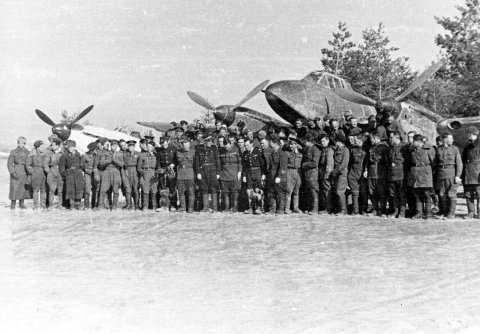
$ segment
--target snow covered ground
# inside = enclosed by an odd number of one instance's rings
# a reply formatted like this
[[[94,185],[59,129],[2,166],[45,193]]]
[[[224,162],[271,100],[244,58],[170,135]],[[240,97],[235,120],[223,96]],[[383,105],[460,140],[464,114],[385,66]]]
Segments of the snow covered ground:
[[[0,262],[0,333],[368,333],[480,333],[480,220],[425,221],[361,218],[344,218],[295,215],[280,217],[264,216],[195,214],[64,211],[39,213],[29,210],[10,212],[8,205],[8,176],[4,160],[0,160]],[[466,211],[463,200],[460,211]]]

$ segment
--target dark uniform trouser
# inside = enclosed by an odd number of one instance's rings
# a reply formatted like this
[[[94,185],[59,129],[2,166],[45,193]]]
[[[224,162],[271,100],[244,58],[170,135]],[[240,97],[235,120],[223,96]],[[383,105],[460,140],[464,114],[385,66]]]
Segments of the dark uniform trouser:
[[[369,194],[371,198],[373,209],[382,214],[386,213],[387,193],[387,178],[368,178],[368,188]]]
[[[332,186],[328,196],[328,200],[329,205],[333,204],[337,199],[339,207],[342,212],[346,212],[346,199],[345,194],[347,187],[347,177],[343,175],[338,176],[331,176]]]
[[[454,178],[444,179],[438,179],[436,178],[434,182],[434,189],[438,196],[439,204],[439,213],[442,215],[446,215],[450,214],[453,215],[456,207],[457,196],[458,184],[455,184]]]
[[[354,214],[366,212],[368,208],[368,195],[367,180],[363,177],[358,178],[348,177],[347,180],[352,194],[352,198],[353,212]]]
[[[175,178],[170,176],[167,172],[158,174],[158,183],[159,201],[160,207],[166,207],[173,206],[174,202],[175,188],[176,182]]]
[[[477,199],[477,214],[480,214],[480,209],[479,205],[480,199],[480,184],[467,184],[469,185],[464,184],[464,193],[467,201],[467,205],[468,213],[475,213],[475,199]]]
[[[84,202],[85,208],[89,208],[90,206],[90,196],[92,192],[92,183],[93,181],[92,174],[89,174],[85,173],[84,176]]]
[[[62,204],[63,198],[63,179],[61,175],[59,174],[58,169],[58,165],[57,168],[57,173],[49,172],[47,176],[47,181],[49,192],[49,207],[52,207],[54,203],[54,199],[55,191],[57,191],[57,195],[59,199],[59,203]]]
[[[125,191],[125,195],[127,204],[127,208],[131,208],[131,198],[133,198],[135,208],[138,208],[138,183],[139,183],[138,179],[137,170],[135,166],[129,166],[124,168],[123,173],[123,183]]]
[[[40,206],[43,208],[47,207],[46,206],[46,179],[45,174],[43,170],[43,168],[39,169],[35,168],[33,173],[32,176],[32,184],[33,196],[34,208],[37,208],[40,201]]]
[[[406,190],[404,181],[403,179],[401,180],[392,180],[388,182],[388,185],[389,195],[392,199],[395,210],[395,214],[398,214],[400,212],[405,212],[406,198]]]
[[[193,209],[195,198],[195,187],[194,180],[192,179],[177,179],[177,188],[180,204],[180,209],[185,210],[186,206],[185,194],[186,195],[187,193],[188,199],[188,205],[189,211],[193,211]]]
[[[414,188],[414,193],[416,205],[416,214],[422,214],[422,212],[428,216],[431,212],[432,206],[431,187],[425,188],[427,187],[423,187],[421,188]]]
[[[312,174],[307,179],[306,177],[305,182],[307,190],[307,194],[310,198],[310,206],[309,211],[313,211],[311,212],[316,213],[318,212],[318,202],[320,187],[319,189],[318,175],[318,171],[314,170]]]
[[[274,183],[276,182],[270,179],[268,183],[269,195],[269,200],[270,204],[269,208],[269,212],[274,213],[278,212],[279,213],[284,213],[285,209],[286,199],[288,195],[287,182]]]
[[[293,210],[298,211],[299,209],[299,193],[302,181],[299,169],[295,168],[288,168],[287,173],[287,190],[288,192],[285,204],[286,211],[289,211],[291,206],[292,196],[293,194]]]
[[[144,210],[148,208],[150,194],[152,194],[152,203],[153,209],[156,209],[156,198],[155,198],[157,191],[158,183],[158,179],[154,168],[150,168],[148,169],[144,169],[143,174],[140,178],[141,187],[143,191],[143,208]]]
[[[236,180],[219,180],[220,188],[224,198],[224,202],[225,210],[229,210],[231,206],[234,211],[238,210],[238,193],[240,186],[238,181]]]
[[[332,187],[331,179],[329,178],[325,179],[319,180],[319,203],[320,211],[328,210],[331,211],[333,203],[329,203],[328,198],[329,195],[331,191]]]
[[[212,207],[213,211],[217,210],[218,197],[217,199],[218,182],[215,165],[213,164],[206,164],[201,167],[199,172],[203,178],[197,181],[196,179],[196,183],[199,188],[202,195],[203,203],[203,207],[204,211],[208,209],[208,194],[211,193],[212,195]]]

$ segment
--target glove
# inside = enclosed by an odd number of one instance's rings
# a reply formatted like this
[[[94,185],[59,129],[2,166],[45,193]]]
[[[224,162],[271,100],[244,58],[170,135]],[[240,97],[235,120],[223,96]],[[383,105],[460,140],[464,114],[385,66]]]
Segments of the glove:
[[[281,179],[278,177],[275,178],[275,183],[278,184],[280,183]]]
[[[199,172],[197,175],[197,179],[200,180],[202,179],[202,176]]]
[[[18,180],[18,178],[15,172],[10,174],[11,176],[14,180]]]
[[[455,179],[454,183],[456,184],[460,184],[462,181],[460,177],[456,176]]]
[[[238,172],[237,179],[240,181],[242,177],[241,175],[243,174],[240,172]]]
[[[220,177],[220,175],[216,175],[217,179],[221,178]]]
[[[368,178],[368,171],[365,171],[363,174],[364,178]]]
[[[261,178],[262,181],[265,181],[266,179],[266,175],[262,175]]]
[[[243,179],[243,183],[246,183],[247,181],[246,177],[244,175]]]
[[[173,163],[168,166],[172,169],[174,168],[174,164]]]

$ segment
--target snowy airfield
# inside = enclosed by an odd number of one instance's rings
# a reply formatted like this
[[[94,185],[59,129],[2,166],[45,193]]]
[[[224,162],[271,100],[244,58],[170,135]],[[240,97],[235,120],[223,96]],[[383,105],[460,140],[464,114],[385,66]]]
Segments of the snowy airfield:
[[[281,216],[249,216],[242,214],[196,214],[71,211],[35,212],[28,210],[11,212],[8,208],[8,174],[5,160],[0,160],[0,269],[0,333],[453,333],[480,333],[480,220],[422,221],[349,217],[345,218],[299,215]],[[460,215],[465,214],[465,201],[460,200]]]

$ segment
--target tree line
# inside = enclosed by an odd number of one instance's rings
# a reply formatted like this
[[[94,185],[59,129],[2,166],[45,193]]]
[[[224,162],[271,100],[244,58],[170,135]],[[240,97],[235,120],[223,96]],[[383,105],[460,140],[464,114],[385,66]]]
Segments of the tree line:
[[[434,40],[440,49],[438,59],[431,62],[442,60],[445,65],[439,70],[437,74],[411,95],[412,99],[420,103],[440,115],[447,117],[466,117],[480,115],[480,0],[466,0],[465,5],[456,7],[460,14],[452,18],[444,17],[435,17],[436,21],[445,29],[446,33],[437,35]],[[391,96],[397,96],[410,85],[417,73],[410,68],[408,57],[394,57],[393,53],[399,49],[392,46],[382,23],[376,27],[363,30],[361,42],[357,44],[352,41],[352,35],[345,22],[339,22],[337,31],[332,34],[332,38],[328,41],[329,47],[321,50],[322,56],[321,62],[325,70],[343,77],[350,82],[354,90],[375,100]]]

